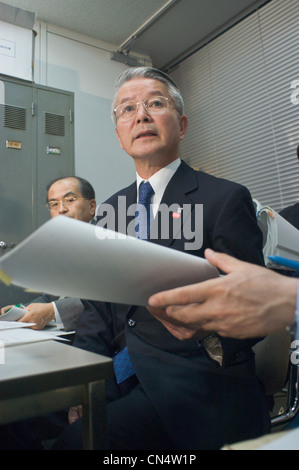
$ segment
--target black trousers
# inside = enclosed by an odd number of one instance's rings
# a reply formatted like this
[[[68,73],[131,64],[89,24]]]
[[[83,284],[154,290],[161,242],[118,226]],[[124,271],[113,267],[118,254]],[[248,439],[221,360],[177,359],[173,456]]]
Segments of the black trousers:
[[[68,414],[66,410],[61,412],[53,413],[43,416],[6,424],[0,426],[0,450],[44,450],[43,442],[48,440],[52,441],[56,439],[63,431],[66,428],[68,420]]]
[[[107,410],[108,445],[110,450],[173,450],[174,446],[165,431],[157,414],[153,405],[144,392],[140,384],[137,384],[127,395],[108,404]],[[78,450],[82,449],[82,420],[80,418],[71,425],[67,426],[55,443],[52,447],[52,450]]]
[[[170,441],[152,404],[138,383],[128,394],[107,404],[107,425],[109,450],[170,450],[175,448]],[[82,419],[80,418],[69,426],[67,419],[67,412],[62,412],[0,426],[0,450],[45,450],[45,441],[52,441],[49,450],[82,450]]]

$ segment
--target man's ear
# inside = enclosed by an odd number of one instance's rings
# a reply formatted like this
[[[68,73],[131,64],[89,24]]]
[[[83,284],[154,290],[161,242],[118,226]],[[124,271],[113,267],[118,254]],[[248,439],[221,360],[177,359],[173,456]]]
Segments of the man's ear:
[[[188,119],[186,115],[184,113],[180,118],[180,140],[184,140],[183,139],[186,133],[188,125]]]
[[[91,199],[90,202],[90,212],[92,217],[94,217],[96,209],[97,206],[96,201],[95,199]]]

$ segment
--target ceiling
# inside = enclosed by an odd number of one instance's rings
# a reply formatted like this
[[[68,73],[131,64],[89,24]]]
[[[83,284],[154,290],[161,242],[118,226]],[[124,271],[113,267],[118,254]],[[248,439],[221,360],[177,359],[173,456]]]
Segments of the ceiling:
[[[65,28],[72,31],[90,36],[112,44],[126,54],[135,52],[148,55],[156,68],[165,68],[184,53],[214,34],[222,30],[227,26],[265,2],[261,0],[101,0],[0,0],[4,3],[36,13],[36,20],[41,21]],[[132,43],[131,39],[135,34],[137,38]]]

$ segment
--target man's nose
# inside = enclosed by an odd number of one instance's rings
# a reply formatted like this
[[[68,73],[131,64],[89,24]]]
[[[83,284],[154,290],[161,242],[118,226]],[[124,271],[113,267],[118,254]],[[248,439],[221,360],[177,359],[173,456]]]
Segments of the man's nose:
[[[67,212],[68,209],[67,208],[65,205],[63,200],[61,200],[60,202],[59,200],[58,211],[59,213],[63,213]]]
[[[147,121],[151,119],[151,117],[145,106],[143,102],[138,103],[135,119],[138,121],[136,122]]]

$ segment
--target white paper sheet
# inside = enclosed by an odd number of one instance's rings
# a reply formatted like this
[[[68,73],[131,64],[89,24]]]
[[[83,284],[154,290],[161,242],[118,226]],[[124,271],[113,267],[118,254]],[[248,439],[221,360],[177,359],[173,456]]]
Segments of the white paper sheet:
[[[5,282],[10,281],[19,286],[55,295],[136,305],[147,305],[149,296],[159,291],[201,281],[218,276],[218,271],[205,260],[192,255],[120,234],[89,224],[62,216],[58,216],[47,222],[25,240],[8,253],[0,258],[0,279]]]
[[[0,322],[0,332],[4,330],[14,329],[19,328],[26,328],[31,327],[35,325],[35,323],[29,323],[14,321],[4,321]]]
[[[16,329],[0,330],[0,342],[1,346],[13,346],[21,344],[50,340],[56,339],[58,338],[49,333],[43,331],[37,330],[33,330],[29,328],[20,328]]]

